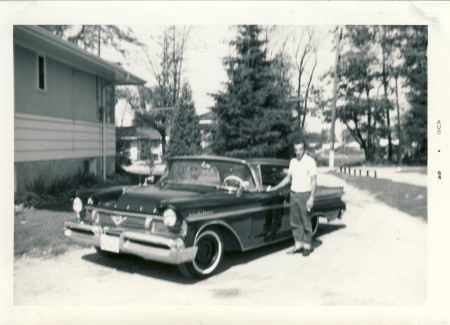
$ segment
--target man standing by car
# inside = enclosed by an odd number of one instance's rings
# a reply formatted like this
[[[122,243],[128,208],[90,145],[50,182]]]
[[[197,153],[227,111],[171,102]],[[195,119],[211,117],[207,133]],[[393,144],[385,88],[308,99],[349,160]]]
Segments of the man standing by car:
[[[303,256],[307,256],[314,250],[311,246],[312,232],[312,225],[308,213],[313,206],[316,187],[317,170],[315,160],[305,153],[306,141],[302,140],[295,143],[294,144],[296,158],[291,159],[287,176],[277,185],[272,188],[268,188],[268,191],[278,190],[291,182],[290,209],[290,220],[295,244],[293,248],[289,253],[293,254],[302,252]]]

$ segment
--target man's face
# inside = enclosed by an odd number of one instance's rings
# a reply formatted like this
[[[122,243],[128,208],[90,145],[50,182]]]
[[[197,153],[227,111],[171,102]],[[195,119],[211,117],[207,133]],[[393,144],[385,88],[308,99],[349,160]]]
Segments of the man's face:
[[[294,147],[296,156],[299,161],[303,156],[305,152],[304,144],[302,143],[300,144],[295,144]]]

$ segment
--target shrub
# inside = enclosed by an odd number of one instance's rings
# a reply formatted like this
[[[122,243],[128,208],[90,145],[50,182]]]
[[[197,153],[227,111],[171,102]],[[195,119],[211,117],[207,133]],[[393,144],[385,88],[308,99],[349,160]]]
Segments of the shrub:
[[[126,174],[116,174],[109,176],[106,180],[99,183],[97,187],[106,187],[118,185],[128,185],[132,183],[132,181],[130,177]]]
[[[22,196],[24,197],[18,197],[15,203],[15,204],[19,204],[22,203],[25,208],[27,208],[36,207],[39,203],[41,200],[40,196],[33,192],[27,192]]]
[[[38,177],[26,186],[27,191],[23,194],[16,194],[15,199],[15,205],[23,204],[24,208],[55,208],[57,207],[65,209],[70,205],[71,199],[76,190],[80,189],[101,188],[117,185],[127,185],[131,184],[131,180],[129,176],[125,174],[114,174],[104,181],[92,173],[88,173],[78,170],[75,174],[69,177],[65,176],[59,178],[55,178],[47,184],[42,177]]]
[[[85,172],[79,169],[72,177],[72,188],[91,188],[101,182],[101,179],[94,174]]]
[[[39,177],[35,179],[31,182],[26,185],[26,192],[29,192],[38,194],[45,193],[46,189],[46,183],[43,177],[39,176]]]

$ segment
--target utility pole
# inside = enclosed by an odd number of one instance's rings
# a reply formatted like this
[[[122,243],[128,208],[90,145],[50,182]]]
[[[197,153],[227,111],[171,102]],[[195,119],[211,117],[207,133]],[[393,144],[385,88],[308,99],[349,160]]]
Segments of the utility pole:
[[[97,25],[98,29],[98,55],[100,58],[101,48],[101,25]]]
[[[336,109],[337,95],[337,71],[339,62],[340,50],[340,42],[342,35],[342,29],[337,26],[336,33],[336,47],[335,66],[334,73],[333,96],[332,116],[331,133],[331,147],[329,155],[329,169],[334,168],[334,154],[335,132]]]

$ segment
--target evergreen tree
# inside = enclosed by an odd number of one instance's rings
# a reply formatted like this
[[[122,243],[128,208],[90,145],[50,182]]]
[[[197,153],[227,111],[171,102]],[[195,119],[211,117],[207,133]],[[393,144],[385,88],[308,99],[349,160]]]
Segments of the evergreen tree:
[[[286,82],[276,68],[276,61],[267,59],[266,46],[268,40],[261,37],[262,27],[252,25],[248,26],[238,26],[238,36],[229,44],[236,49],[236,55],[223,59],[229,80],[225,85],[225,90],[214,95],[215,105],[212,110],[215,115],[217,126],[214,136],[214,151],[219,154],[237,157],[253,157],[258,156],[273,157],[282,155],[289,147],[288,135],[292,132],[293,121],[290,106],[287,102],[289,95],[289,87],[286,87]]]
[[[171,129],[171,136],[168,145],[167,156],[190,155],[200,154],[201,150],[200,141],[201,143],[201,136],[198,116],[196,115],[195,108],[192,98],[192,92],[188,84],[184,84],[181,90],[181,94],[178,107],[176,108]]]

